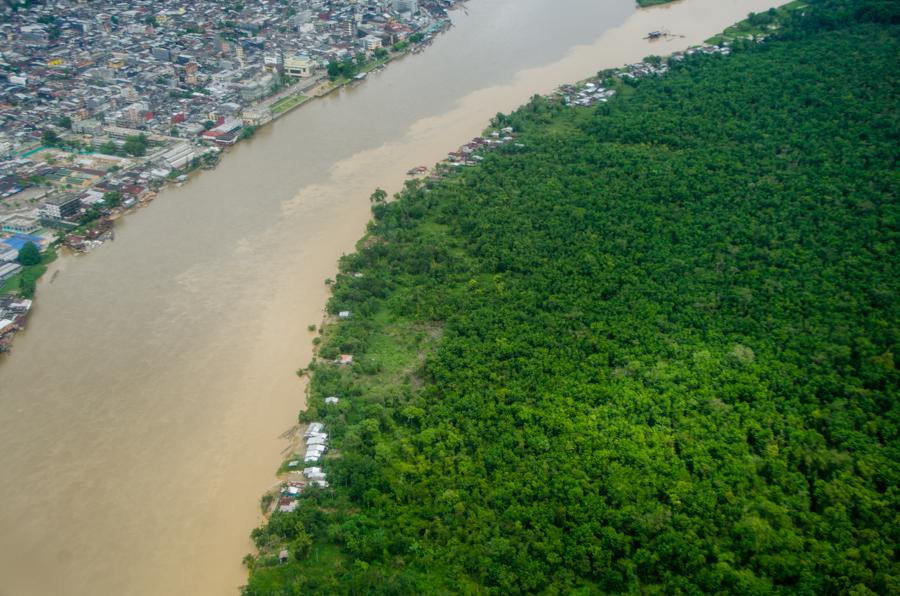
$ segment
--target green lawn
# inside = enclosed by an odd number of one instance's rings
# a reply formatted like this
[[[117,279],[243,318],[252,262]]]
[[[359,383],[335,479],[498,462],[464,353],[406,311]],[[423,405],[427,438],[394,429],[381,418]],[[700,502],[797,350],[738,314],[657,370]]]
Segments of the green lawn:
[[[283,98],[274,103],[271,107],[272,113],[276,115],[286,111],[306,101],[309,98],[301,94],[302,95],[294,95]]]

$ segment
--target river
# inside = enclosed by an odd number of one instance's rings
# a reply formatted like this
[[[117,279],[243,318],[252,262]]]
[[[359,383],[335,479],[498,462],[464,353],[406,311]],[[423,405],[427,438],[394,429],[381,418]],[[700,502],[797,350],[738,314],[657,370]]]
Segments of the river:
[[[12,355],[0,363],[0,595],[234,595],[246,576],[239,561],[252,547],[247,534],[260,522],[259,497],[272,484],[286,441],[278,437],[293,426],[304,399],[304,384],[293,372],[310,360],[312,336],[306,326],[321,321],[327,294],[326,278],[334,275],[338,256],[352,250],[369,217],[368,195],[377,186],[396,192],[410,167],[432,164],[482,130],[488,119],[562,83],[584,78],[602,69],[696,44],[750,13],[778,4],[777,0],[682,0],[672,5],[637,11],[630,0],[472,0],[454,15],[455,26],[423,53],[400,60],[362,84],[305,105],[227,153],[218,169],[192,178],[184,187],[165,190],[151,206],[118,221],[116,239],[87,256],[61,258],[39,285],[37,304],[26,331],[16,338]],[[650,43],[642,39],[648,31],[664,28],[684,37]]]

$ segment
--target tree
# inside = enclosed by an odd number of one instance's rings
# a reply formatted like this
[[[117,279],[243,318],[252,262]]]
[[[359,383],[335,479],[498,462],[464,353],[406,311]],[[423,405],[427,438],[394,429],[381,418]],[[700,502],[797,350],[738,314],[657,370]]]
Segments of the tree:
[[[23,298],[30,299],[34,296],[36,289],[36,284],[35,280],[23,275],[19,281],[19,293]]]
[[[341,70],[339,64],[334,60],[330,60],[327,66],[327,73],[330,79],[334,80],[341,74]]]
[[[31,266],[39,264],[41,260],[40,252],[37,246],[31,242],[26,242],[19,252],[17,260],[22,266]]]
[[[62,128],[71,129],[73,123],[71,117],[64,115],[58,119],[58,125]]]
[[[297,560],[303,560],[308,553],[312,545],[312,539],[302,522],[297,522],[294,530],[295,536],[294,545],[294,555]]]
[[[108,155],[115,155],[119,153],[119,149],[117,145],[112,141],[108,141],[100,145],[99,149],[100,153]]]
[[[384,203],[387,197],[387,192],[380,188],[376,188],[376,189],[370,196],[370,200],[372,203],[379,204]]]
[[[116,207],[121,203],[122,197],[121,193],[117,191],[109,191],[104,194],[103,197],[104,202],[107,207],[112,208]]]
[[[59,143],[60,139],[56,132],[49,129],[44,129],[42,136],[42,140],[43,144],[49,146],[53,146]]]
[[[124,147],[125,152],[131,155],[138,156],[145,156],[148,143],[145,134],[141,134],[139,135],[128,137],[125,142]]]

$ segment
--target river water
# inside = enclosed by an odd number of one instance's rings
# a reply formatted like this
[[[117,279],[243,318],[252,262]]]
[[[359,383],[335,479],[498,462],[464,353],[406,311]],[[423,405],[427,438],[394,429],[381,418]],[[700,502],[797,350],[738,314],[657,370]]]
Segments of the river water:
[[[203,173],[181,188],[164,191],[151,206],[118,222],[116,239],[84,257],[60,259],[39,286],[38,301],[27,330],[16,338],[13,354],[0,364],[0,595],[234,595],[246,576],[239,561],[253,549],[247,535],[260,521],[258,498],[273,483],[286,441],[278,436],[292,427],[303,404],[304,385],[293,372],[310,361],[312,336],[306,326],[319,322],[338,256],[352,250],[369,217],[368,196],[375,187],[398,190],[409,167],[432,164],[481,131],[495,112],[512,110],[533,94],[651,54],[664,54],[699,42],[748,14],[778,4],[777,0],[683,0],[668,6],[636,11],[631,0],[470,0],[466,10],[454,13],[455,27],[422,54],[405,58],[362,84],[306,105],[230,151],[216,171]],[[648,31],[664,28],[683,37],[653,43],[642,39]]]

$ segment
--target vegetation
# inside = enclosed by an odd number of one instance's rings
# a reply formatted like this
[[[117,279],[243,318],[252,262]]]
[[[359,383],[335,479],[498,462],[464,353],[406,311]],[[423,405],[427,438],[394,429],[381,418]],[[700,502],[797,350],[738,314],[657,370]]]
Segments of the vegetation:
[[[146,154],[146,150],[148,146],[148,138],[143,134],[136,135],[127,137],[124,144],[123,149],[126,154],[136,156],[142,156]]]
[[[626,97],[592,108],[568,108],[540,96],[502,120],[519,130],[522,147],[509,146],[437,183],[410,182],[397,201],[373,193],[374,220],[357,253],[343,258],[328,312],[352,311],[354,317],[326,326],[312,376],[309,406],[300,419],[325,421],[334,447],[324,463],[332,490],[307,490],[293,514],[277,513],[252,535],[260,555],[246,559],[251,574],[245,595],[319,593],[680,593],[887,594],[899,592],[900,410],[896,356],[900,347],[900,211],[898,207],[898,4],[880,0],[813,0],[763,44],[738,42],[731,57],[697,55],[675,63],[667,76],[640,80]],[[331,364],[338,353],[354,354],[352,367]],[[276,561],[280,547],[293,555],[286,565]],[[327,395],[341,396],[339,405],[325,406]]]
[[[60,141],[58,134],[54,131],[50,129],[45,129],[42,134],[42,143],[47,146],[52,146],[57,145]]]
[[[328,61],[327,69],[327,73],[331,81],[337,80],[339,78],[351,78],[359,71],[356,65],[351,58],[347,58],[339,62],[335,60]]]
[[[145,155],[149,144],[148,138],[142,133],[140,134],[127,137],[122,145],[110,140],[105,142],[97,147],[97,151],[103,154],[120,156],[124,157],[129,155],[134,156],[141,156]]]
[[[112,209],[120,205],[122,201],[122,193],[118,191],[109,191],[103,194],[103,199],[104,205],[108,208]]]
[[[294,95],[291,95],[280,99],[271,106],[271,110],[274,115],[276,115],[289,110],[303,103],[308,100],[308,97],[301,94]]]
[[[45,272],[48,264],[56,259],[56,253],[54,248],[48,248],[41,255],[40,262],[30,265],[24,266],[23,271],[7,279],[0,287],[0,294],[16,293],[25,298],[33,298],[36,288],[36,282]]]
[[[720,34],[707,41],[711,43],[719,43],[723,41],[733,41],[737,39],[749,39],[764,38],[779,28],[784,19],[790,18],[789,12],[805,6],[805,0],[795,0],[776,8],[770,8],[767,12],[749,14],[748,18],[726,29]]]
[[[26,242],[19,251],[17,259],[18,263],[24,266],[31,266],[39,264],[41,260],[40,252],[37,246],[31,242]]]

